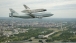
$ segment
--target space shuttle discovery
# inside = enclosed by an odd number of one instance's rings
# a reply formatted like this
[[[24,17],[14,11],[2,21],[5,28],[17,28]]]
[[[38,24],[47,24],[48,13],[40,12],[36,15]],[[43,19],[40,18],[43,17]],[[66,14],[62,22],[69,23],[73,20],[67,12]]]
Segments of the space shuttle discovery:
[[[27,13],[34,13],[41,12],[48,11],[45,9],[30,9],[28,6],[24,5],[23,5],[25,8],[26,9],[20,12]]]
[[[53,16],[53,14],[49,13],[44,12],[46,13],[42,12],[43,13],[29,13],[19,14],[15,11],[12,9],[8,9],[10,10],[9,17],[11,17],[22,18],[26,19],[33,18],[41,18]]]
[[[53,14],[45,12],[43,12],[47,10],[45,9],[35,9],[31,10],[28,6],[24,5],[23,5],[25,8],[26,9],[22,11],[22,14],[18,14],[16,11],[10,8],[9,11],[10,9],[9,17],[13,17],[20,18],[26,18],[24,19],[31,18],[41,18],[53,16]],[[24,13],[24,14],[23,15],[23,13]]]

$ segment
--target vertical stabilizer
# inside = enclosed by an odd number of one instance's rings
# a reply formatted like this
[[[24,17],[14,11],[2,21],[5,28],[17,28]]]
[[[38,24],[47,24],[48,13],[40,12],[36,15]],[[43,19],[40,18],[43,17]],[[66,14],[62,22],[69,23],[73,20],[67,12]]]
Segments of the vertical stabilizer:
[[[28,6],[24,5],[22,5],[26,8],[24,9],[30,9]]]
[[[18,15],[18,13],[12,9],[9,9],[11,13],[9,13],[9,17],[12,17]]]
[[[16,13],[19,14],[17,12],[12,9],[9,9],[11,13]]]

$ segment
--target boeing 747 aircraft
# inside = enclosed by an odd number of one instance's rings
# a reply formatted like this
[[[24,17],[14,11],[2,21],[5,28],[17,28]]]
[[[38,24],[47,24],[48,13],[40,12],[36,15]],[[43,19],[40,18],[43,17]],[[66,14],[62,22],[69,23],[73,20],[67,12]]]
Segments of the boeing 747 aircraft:
[[[22,14],[22,15],[17,13],[17,12],[12,9],[9,9],[11,13],[9,13],[9,17],[13,17],[22,18],[28,19],[26,18],[40,18],[53,16],[53,14],[49,13],[43,13],[45,12],[37,13],[26,13]]]
[[[41,12],[48,11],[45,9],[30,9],[28,6],[24,5],[23,5],[25,8],[26,9],[20,12],[27,13],[34,13]]]

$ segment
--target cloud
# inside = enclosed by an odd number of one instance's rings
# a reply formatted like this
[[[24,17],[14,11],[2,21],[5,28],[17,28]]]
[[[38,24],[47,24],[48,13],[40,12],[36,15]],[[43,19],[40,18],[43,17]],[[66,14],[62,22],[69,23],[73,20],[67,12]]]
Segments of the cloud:
[[[53,18],[76,18],[76,10],[72,9],[74,10],[68,9],[70,10],[56,10],[50,11],[55,15],[53,16],[51,17]]]
[[[66,5],[56,6],[52,8],[50,9],[52,10],[70,10],[68,9],[74,10],[72,9],[76,10],[76,4],[70,4]]]

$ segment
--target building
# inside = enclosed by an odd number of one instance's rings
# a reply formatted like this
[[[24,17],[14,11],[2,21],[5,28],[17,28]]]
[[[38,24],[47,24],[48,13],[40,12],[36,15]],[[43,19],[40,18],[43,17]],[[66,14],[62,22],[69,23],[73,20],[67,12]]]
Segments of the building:
[[[38,38],[44,38],[44,35],[38,35]]]
[[[11,35],[13,35],[12,31],[4,31],[3,34],[4,36],[9,37]]]

